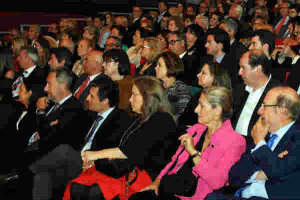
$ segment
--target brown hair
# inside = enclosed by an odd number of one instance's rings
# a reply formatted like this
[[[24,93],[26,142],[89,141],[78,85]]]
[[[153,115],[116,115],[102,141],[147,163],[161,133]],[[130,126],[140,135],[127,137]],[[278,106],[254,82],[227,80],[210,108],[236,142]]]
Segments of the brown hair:
[[[183,63],[182,63],[180,58],[179,57],[179,56],[172,52],[165,52],[163,53],[162,53],[157,56],[157,61],[160,57],[161,58],[164,60],[167,70],[167,76],[169,77],[174,76],[175,78],[178,74],[183,73],[184,69]]]
[[[175,119],[173,114],[171,105],[168,100],[167,93],[162,84],[159,80],[154,77],[150,76],[139,76],[141,77],[134,78],[133,81],[134,85],[137,87],[143,98],[143,102],[141,119],[141,123],[142,123],[148,120],[154,113],[159,112],[166,112],[170,114]]]

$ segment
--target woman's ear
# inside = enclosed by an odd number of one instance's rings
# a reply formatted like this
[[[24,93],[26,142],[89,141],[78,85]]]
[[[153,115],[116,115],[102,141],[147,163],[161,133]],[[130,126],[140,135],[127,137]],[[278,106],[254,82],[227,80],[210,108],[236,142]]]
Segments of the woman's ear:
[[[214,108],[214,112],[216,119],[220,119],[222,115],[222,107],[220,106],[218,106]]]

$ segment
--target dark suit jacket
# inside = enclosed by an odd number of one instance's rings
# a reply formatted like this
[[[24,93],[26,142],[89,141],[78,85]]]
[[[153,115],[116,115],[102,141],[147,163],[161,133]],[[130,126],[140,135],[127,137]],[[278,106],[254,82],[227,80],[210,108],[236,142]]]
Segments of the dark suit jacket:
[[[100,73],[99,75],[95,77],[95,79],[88,84],[82,93],[79,98],[80,103],[83,105],[84,105],[84,102],[88,95],[89,95],[89,91],[91,87],[92,83],[102,79],[111,79],[108,76],[103,73]],[[78,79],[75,84],[74,87],[73,93],[74,95],[76,91],[86,79],[89,76],[86,74],[82,74]]]
[[[46,85],[46,78],[47,74],[44,69],[45,68],[40,68],[39,66],[35,66],[37,67],[32,71],[28,77],[27,76],[28,81],[32,83],[32,91],[33,91],[39,95],[40,95],[43,93],[45,85]],[[12,97],[12,86],[15,80],[17,79],[22,75],[23,71],[23,69],[15,74],[14,79],[4,79],[0,81],[0,94],[1,92],[4,96],[3,98],[7,99],[11,99]]]
[[[114,109],[107,117],[103,122],[97,131],[93,139],[91,147],[91,150],[100,150],[110,148],[118,147],[122,136],[129,126],[133,123],[135,118],[129,116],[128,113],[123,110],[119,109],[116,106]],[[100,169],[100,165],[103,164],[102,160],[98,160],[94,162],[97,169]],[[100,170],[101,171],[104,173],[104,171]],[[108,170],[110,169],[105,169]]]
[[[238,71],[239,73],[239,60],[235,58],[238,56],[234,55],[233,56],[234,52],[229,52],[227,53],[226,53],[221,62],[220,65],[223,69],[227,70],[230,76],[232,85],[233,86],[237,85],[239,83],[238,79],[239,81]]]
[[[295,64],[290,64],[289,71],[290,73],[286,81],[286,84],[291,87],[297,91],[299,87],[300,83],[299,78],[299,71],[298,73],[300,64],[300,57]]]
[[[247,52],[247,48],[242,43],[235,39],[233,43],[231,45],[228,54],[227,52],[226,60],[224,60],[225,63],[230,61],[227,60],[235,60],[230,63],[232,63],[236,64],[235,65],[230,67],[230,71],[232,74],[232,84],[238,84],[242,82],[242,81],[239,75],[238,76],[240,65],[239,67],[239,62],[242,54],[246,52]]]
[[[234,109],[233,115],[231,119],[232,123],[232,125],[235,129],[244,106],[247,100],[249,94],[245,89],[245,85],[240,83],[234,91],[233,95]],[[247,144],[252,144],[253,142],[253,138],[252,140],[251,133],[252,129],[259,117],[258,113],[257,113],[268,91],[272,88],[280,84],[279,83],[278,81],[272,78],[271,78],[259,100],[254,110],[249,123],[248,130],[248,134],[246,137]]]
[[[262,146],[252,153],[250,150],[254,148],[254,144],[250,145],[247,151],[243,154],[241,158],[231,169],[229,173],[229,180],[231,185],[234,186],[242,187],[249,178],[251,177],[258,167],[264,171],[268,178],[265,185],[266,189],[269,199],[300,199],[300,193],[298,185],[300,176],[300,162],[299,158],[300,154],[300,130],[299,124],[294,123],[291,127],[286,133],[280,141],[276,147],[273,152],[269,149],[267,145]],[[277,155],[286,150],[287,150],[288,154],[281,159]]]
[[[86,115],[79,101],[73,96],[68,99],[54,111],[51,111],[49,115],[41,115],[37,116],[37,128],[40,136],[39,145],[41,155],[42,155],[52,150],[59,145],[64,144],[70,145],[73,149],[78,150],[80,149],[84,141],[84,138],[90,124],[85,124]]]
[[[289,27],[288,27],[290,19],[289,19],[286,24],[283,24],[278,33],[276,36],[276,38],[284,39],[285,36],[286,38],[286,33],[289,29]],[[280,15],[278,18],[274,20],[274,22],[273,26],[276,31],[276,27],[275,26],[281,21],[282,17]]]

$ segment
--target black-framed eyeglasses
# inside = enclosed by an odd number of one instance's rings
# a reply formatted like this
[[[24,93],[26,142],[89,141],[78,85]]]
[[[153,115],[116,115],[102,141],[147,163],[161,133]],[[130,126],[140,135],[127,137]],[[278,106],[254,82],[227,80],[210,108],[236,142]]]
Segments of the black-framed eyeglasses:
[[[172,40],[168,41],[169,44],[173,44],[173,45],[177,42],[181,40]]]
[[[273,104],[266,104],[262,103],[261,106],[261,107],[265,108],[266,107],[277,107],[281,105]]]

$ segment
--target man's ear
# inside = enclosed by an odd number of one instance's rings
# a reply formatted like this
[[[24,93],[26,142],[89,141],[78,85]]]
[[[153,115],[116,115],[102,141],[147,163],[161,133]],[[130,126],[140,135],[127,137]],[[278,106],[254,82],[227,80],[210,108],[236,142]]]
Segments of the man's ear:
[[[269,50],[269,45],[267,44],[263,44],[263,47],[262,45],[264,52],[266,52],[270,53]]]
[[[109,106],[109,100],[110,99],[106,98],[102,101]]]
[[[255,68],[257,72],[262,72],[262,67],[263,66],[259,65]]]

